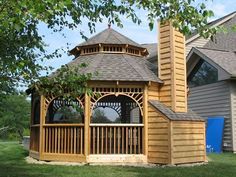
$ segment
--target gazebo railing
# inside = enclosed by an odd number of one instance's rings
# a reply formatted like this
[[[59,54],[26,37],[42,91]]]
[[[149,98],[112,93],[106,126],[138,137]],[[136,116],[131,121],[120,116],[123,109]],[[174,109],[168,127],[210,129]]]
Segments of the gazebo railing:
[[[34,124],[36,125],[31,125],[30,134],[30,150],[34,151],[39,152],[39,148],[40,134],[40,125],[38,124]]]
[[[84,124],[45,124],[44,126],[43,124],[44,138],[44,148],[43,148],[45,153],[52,153],[73,154],[83,154],[84,152]]]
[[[143,135],[144,131],[143,129],[144,125],[142,124],[90,124],[90,154],[143,154]]]

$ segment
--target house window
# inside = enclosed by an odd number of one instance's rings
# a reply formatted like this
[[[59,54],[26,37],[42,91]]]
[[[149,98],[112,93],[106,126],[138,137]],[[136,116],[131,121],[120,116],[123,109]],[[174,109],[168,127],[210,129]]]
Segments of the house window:
[[[208,84],[213,83],[218,81],[218,72],[216,68],[215,68],[207,62],[205,60],[201,59],[199,61],[193,70],[190,74],[190,75],[188,79],[188,83],[189,87],[194,87]]]

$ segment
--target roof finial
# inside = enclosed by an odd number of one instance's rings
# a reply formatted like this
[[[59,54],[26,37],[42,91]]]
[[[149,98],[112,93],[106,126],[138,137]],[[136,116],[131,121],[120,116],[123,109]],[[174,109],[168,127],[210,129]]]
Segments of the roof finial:
[[[108,29],[111,29],[111,23],[108,23]]]

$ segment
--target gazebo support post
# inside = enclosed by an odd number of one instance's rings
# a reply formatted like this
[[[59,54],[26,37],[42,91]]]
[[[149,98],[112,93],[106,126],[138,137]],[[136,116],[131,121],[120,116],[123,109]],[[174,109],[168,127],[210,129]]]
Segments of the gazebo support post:
[[[144,136],[143,145],[144,143],[143,148],[143,152],[147,157],[148,155],[148,87],[145,83],[143,97],[143,116],[144,130],[144,134],[143,138]]]
[[[89,139],[90,135],[89,127],[90,121],[90,96],[87,94],[85,94],[85,101],[84,116],[84,154],[86,158],[87,161],[87,159],[89,154],[90,144],[90,137]]]
[[[40,97],[40,132],[39,143],[40,141],[39,146],[39,160],[43,160],[43,156],[44,140],[44,134],[43,125],[45,122],[45,98],[42,94]]]

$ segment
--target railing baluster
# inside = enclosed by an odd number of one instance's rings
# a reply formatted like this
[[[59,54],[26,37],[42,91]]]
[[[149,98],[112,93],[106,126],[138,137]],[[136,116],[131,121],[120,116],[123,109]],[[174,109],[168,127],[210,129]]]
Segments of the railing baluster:
[[[128,143],[129,138],[128,127],[126,127],[126,154],[128,154],[128,147],[129,141]]]
[[[64,139],[64,128],[62,127],[60,128],[61,132],[61,139],[60,137],[61,141],[60,148],[60,153],[63,153],[64,149],[64,143],[63,145]]]
[[[133,135],[133,129],[134,128],[130,127],[130,154],[134,153],[132,152],[133,142],[132,141],[133,137],[132,133]]]
[[[51,149],[51,153],[54,153],[54,127],[50,128],[52,129],[52,138],[51,142],[52,146]]]
[[[45,134],[46,138],[44,139],[46,139],[45,148],[45,152],[48,152],[48,127],[46,127],[45,130]]]
[[[136,154],[136,150],[137,140],[137,133],[136,135],[137,131],[135,126],[134,129],[134,154]]]
[[[57,153],[57,145],[58,137],[57,132],[58,128],[56,126],[55,129],[55,143],[54,152]]]
[[[61,140],[60,142],[61,138],[61,128],[59,126],[58,131],[58,151],[56,152],[60,153],[61,151]]]
[[[104,136],[103,133],[104,127],[101,127],[101,153],[102,155],[104,151],[103,146],[104,142],[103,141]]]
[[[71,127],[70,130],[70,147],[71,147],[70,152],[72,155],[73,151],[73,134],[74,136],[73,131],[73,127]]]
[[[111,153],[112,146],[111,148],[112,143],[111,139],[112,141],[112,132],[111,131],[112,127],[109,127],[109,135],[110,133],[109,141],[110,139],[109,146],[110,144],[109,149],[111,151],[109,151],[111,155],[112,151]]]
[[[118,135],[117,133],[118,137],[118,142],[117,146],[118,150],[118,154],[120,154],[120,127],[117,127],[118,131]]]
[[[125,139],[124,132],[124,127],[122,127],[122,133],[121,137],[122,141],[122,154],[124,154],[124,137]]]
[[[66,153],[70,153],[70,132],[68,126],[67,128],[67,149]]]
[[[99,154],[99,140],[100,142],[99,133],[99,127],[97,127],[97,144],[96,142],[97,148],[97,154]]]
[[[48,152],[51,153],[51,128],[49,128],[49,136],[48,134],[49,138],[49,148]]]
[[[64,129],[64,152],[62,153],[66,153],[67,147],[67,143],[66,145],[67,141],[66,142],[67,132],[66,134],[67,129],[66,126]]]
[[[106,145],[105,143],[106,149],[105,153],[107,154],[108,142],[108,135],[107,126],[106,128],[106,134],[105,139],[106,137],[105,141]]]
[[[73,128],[74,133],[73,131],[74,135],[73,134],[74,137],[74,142],[73,153],[76,154],[76,127]]]
[[[80,127],[81,133],[81,138],[80,145],[81,149],[80,150],[80,154],[83,154],[84,150],[83,152],[83,146],[84,148],[83,144],[84,140],[83,142],[83,127]]]
[[[95,154],[95,128],[97,127],[93,127],[93,154]]]
[[[116,154],[116,127],[114,127],[114,136],[113,134],[114,138],[114,147],[113,148],[114,152],[112,153]]]
[[[140,142],[141,144],[140,139],[140,127],[138,127],[138,154],[140,154]]]
[[[81,131],[80,133],[81,129],[78,128],[77,131],[77,153],[80,153],[80,147],[81,149],[80,144],[80,139]]]

